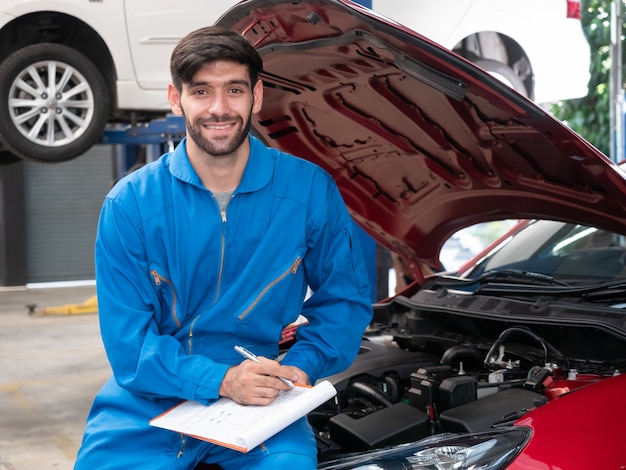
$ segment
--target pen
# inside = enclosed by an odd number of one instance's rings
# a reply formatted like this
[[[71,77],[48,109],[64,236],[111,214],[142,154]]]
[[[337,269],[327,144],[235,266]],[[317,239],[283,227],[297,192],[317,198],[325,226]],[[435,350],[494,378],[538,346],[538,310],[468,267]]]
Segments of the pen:
[[[244,347],[236,345],[234,349],[245,358],[251,360],[255,362],[261,362],[258,357]],[[285,378],[281,377],[277,377],[284,383],[290,387],[290,388],[294,388],[294,383],[289,380]]]

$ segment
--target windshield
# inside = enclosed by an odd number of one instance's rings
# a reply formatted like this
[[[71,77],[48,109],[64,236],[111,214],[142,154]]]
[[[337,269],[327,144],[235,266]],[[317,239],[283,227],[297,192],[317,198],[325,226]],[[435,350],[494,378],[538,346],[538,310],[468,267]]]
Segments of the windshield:
[[[531,222],[527,227],[498,245],[485,257],[467,271],[461,274],[465,277],[475,278],[489,271],[517,270],[543,274],[568,283],[584,283],[624,279],[626,275],[625,271],[626,253],[626,238],[621,235],[582,225],[544,220]]]

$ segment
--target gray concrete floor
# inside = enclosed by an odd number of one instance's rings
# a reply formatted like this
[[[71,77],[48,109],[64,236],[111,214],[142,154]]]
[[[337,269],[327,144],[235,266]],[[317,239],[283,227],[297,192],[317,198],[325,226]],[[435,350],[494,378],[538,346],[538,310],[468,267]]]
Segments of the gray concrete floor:
[[[97,313],[86,313],[70,315],[44,315],[40,313],[43,309],[62,305],[83,303],[95,295],[95,286],[36,288],[11,290],[0,287],[0,470],[71,470],[80,444],[87,414],[94,396],[111,373],[100,338]],[[36,314],[28,315],[27,304],[37,304]]]

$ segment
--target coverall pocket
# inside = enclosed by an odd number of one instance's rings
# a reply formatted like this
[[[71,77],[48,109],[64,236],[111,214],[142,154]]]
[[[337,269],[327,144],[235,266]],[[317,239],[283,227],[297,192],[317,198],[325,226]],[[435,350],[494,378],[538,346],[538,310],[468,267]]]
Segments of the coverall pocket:
[[[177,296],[176,289],[167,272],[156,266],[150,266],[150,272],[151,278],[156,291],[160,306],[160,314],[159,323],[162,334],[171,334],[180,328],[182,324],[178,314],[177,305]]]

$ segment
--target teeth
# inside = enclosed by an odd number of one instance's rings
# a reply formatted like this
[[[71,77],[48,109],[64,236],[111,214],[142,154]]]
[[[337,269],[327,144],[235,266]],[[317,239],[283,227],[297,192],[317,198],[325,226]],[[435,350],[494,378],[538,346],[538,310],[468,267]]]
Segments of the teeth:
[[[227,125],[208,125],[207,127],[211,129],[220,130],[226,129],[226,128],[230,127],[230,124],[225,124]]]

